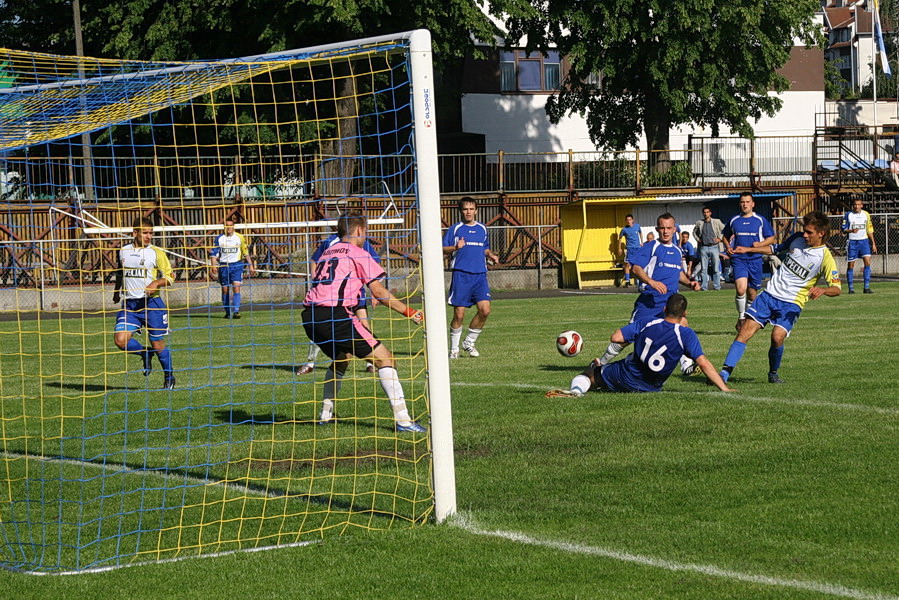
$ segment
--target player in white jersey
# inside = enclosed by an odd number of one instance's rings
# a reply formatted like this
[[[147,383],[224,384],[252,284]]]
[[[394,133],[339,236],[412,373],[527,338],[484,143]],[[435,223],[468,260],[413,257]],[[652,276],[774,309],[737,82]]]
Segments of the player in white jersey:
[[[222,290],[222,302],[225,312],[224,318],[240,319],[241,288],[244,269],[247,265],[251,276],[255,274],[255,265],[249,253],[248,242],[244,236],[235,232],[235,223],[233,219],[225,219],[224,224],[224,234],[218,236],[211,251],[212,277],[218,279]]]
[[[142,357],[146,377],[152,372],[152,356],[157,355],[164,372],[164,389],[174,389],[175,382],[170,351],[166,346],[165,337],[169,333],[167,308],[160,295],[159,288],[171,285],[174,281],[174,276],[169,260],[162,249],[151,244],[153,233],[153,223],[145,218],[137,218],[133,225],[134,241],[120,248],[118,259],[119,267],[117,272],[113,301],[119,303],[124,291],[124,307],[118,312],[114,332],[114,341],[117,347],[125,351]],[[146,326],[151,348],[147,349],[132,335]]]
[[[877,253],[877,248],[873,233],[874,231],[870,214],[862,208],[864,202],[860,199],[855,199],[853,203],[853,210],[844,213],[841,230],[848,235],[847,246],[847,267],[846,278],[849,294],[853,294],[855,260],[861,256],[864,265],[863,274],[864,287],[862,291],[866,294],[874,293],[870,288],[871,266],[871,255]]]
[[[747,343],[757,331],[770,322],[773,326],[768,356],[769,360],[768,383],[784,383],[777,373],[784,353],[784,344],[807,301],[816,299],[824,295],[834,297],[839,295],[841,291],[839,272],[831,252],[824,244],[829,229],[829,217],[820,211],[814,211],[804,216],[802,233],[792,235],[783,244],[765,245],[751,248],[743,247],[736,249],[735,253],[748,253],[771,254],[787,252],[780,268],[775,271],[764,290],[746,312],[746,318],[728,352],[720,375],[726,383],[734,368],[744,354]],[[824,280],[826,287],[817,287],[818,280]]]

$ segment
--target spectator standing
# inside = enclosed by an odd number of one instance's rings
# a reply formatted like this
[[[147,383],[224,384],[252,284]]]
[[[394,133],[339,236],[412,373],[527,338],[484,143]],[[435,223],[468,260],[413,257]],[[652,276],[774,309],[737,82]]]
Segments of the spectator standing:
[[[701,267],[700,272],[700,290],[707,290],[709,283],[709,266],[713,266],[712,284],[715,290],[721,290],[721,265],[719,254],[723,237],[724,225],[722,221],[712,217],[712,211],[710,207],[706,206],[702,208],[703,218],[695,223],[692,236],[698,241]]]

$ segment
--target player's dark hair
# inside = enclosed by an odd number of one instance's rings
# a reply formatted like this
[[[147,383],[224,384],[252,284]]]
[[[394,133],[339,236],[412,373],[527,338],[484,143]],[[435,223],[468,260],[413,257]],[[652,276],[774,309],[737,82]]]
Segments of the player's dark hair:
[[[634,219],[633,214],[631,214],[629,213],[625,215],[625,219],[629,218]]]
[[[686,312],[688,302],[686,297],[678,292],[669,297],[666,303],[665,310],[666,316],[676,317],[679,318],[683,317]]]
[[[155,226],[150,219],[146,217],[136,217],[133,222],[133,229],[151,228],[151,229]]]
[[[804,225],[809,225],[821,232],[828,232],[830,225],[830,219],[826,214],[820,211],[813,211],[803,216],[803,221]]]
[[[232,217],[228,217],[230,218],[225,218],[223,222],[224,225],[227,226],[229,222],[233,225],[237,224],[236,223],[236,220]]]
[[[470,203],[477,207],[477,203],[475,199],[469,196],[466,196],[459,199],[457,205],[460,210],[463,208],[464,204]]]
[[[747,196],[754,200],[754,198],[753,194],[749,191],[744,191],[740,193],[740,199]]]
[[[676,220],[675,218],[671,213],[667,212],[658,217],[657,220],[657,226],[658,226],[661,220]]]
[[[354,230],[358,227],[366,227],[367,221],[365,216],[358,212],[352,212],[345,215],[340,216],[337,221],[337,235],[342,238]]]

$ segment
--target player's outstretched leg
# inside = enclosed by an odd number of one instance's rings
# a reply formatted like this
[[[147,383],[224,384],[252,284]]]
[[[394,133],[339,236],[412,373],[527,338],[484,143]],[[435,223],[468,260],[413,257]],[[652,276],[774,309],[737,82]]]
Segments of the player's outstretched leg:
[[[592,363],[586,370],[572,379],[569,389],[565,390],[561,389],[555,389],[547,391],[544,397],[551,398],[578,398],[582,397],[590,390],[593,385],[593,378],[594,366]]]

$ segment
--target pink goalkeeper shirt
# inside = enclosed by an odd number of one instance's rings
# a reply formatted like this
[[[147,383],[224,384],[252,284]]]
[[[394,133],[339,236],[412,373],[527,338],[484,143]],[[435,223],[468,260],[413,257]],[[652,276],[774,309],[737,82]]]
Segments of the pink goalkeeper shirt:
[[[337,242],[323,253],[317,263],[311,284],[304,301],[304,305],[355,307],[359,301],[359,295],[364,286],[385,276],[385,271],[366,250],[347,242]]]

